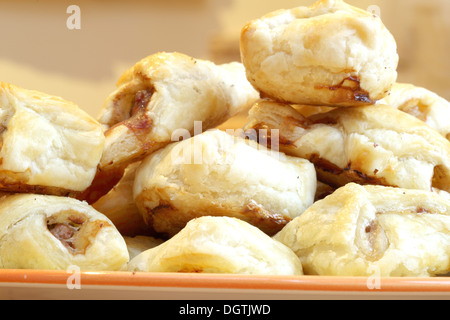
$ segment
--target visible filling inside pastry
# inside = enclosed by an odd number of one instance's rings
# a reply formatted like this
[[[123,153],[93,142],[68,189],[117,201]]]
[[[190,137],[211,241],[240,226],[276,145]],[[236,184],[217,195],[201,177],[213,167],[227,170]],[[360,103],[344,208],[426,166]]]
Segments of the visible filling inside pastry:
[[[47,220],[47,226],[49,231],[67,248],[72,252],[78,253],[76,244],[78,233],[83,225],[86,221],[86,217],[75,212],[69,214],[67,213],[62,213],[54,215]]]
[[[389,185],[384,178],[376,177],[377,171],[375,171],[373,176],[365,174],[358,170],[352,167],[351,163],[344,169],[340,168],[334,164],[327,160],[319,157],[318,155],[314,154],[307,158],[315,165],[317,172],[318,180],[326,183],[335,188],[337,188],[344,184],[348,182],[355,182],[362,185]]]
[[[80,193],[78,192],[56,187],[40,185],[33,185],[29,184],[29,170],[22,172],[13,172],[6,170],[0,170],[0,190],[8,192],[32,193],[39,194],[51,194],[60,196],[71,197],[75,197]],[[4,159],[1,158],[0,157],[0,165]],[[0,143],[0,149],[1,147],[1,141]]]
[[[356,101],[365,103],[369,104],[373,104],[375,102],[370,98],[370,94],[366,91],[362,89],[360,85],[360,81],[359,77],[355,76],[351,76],[346,78],[338,84],[333,86],[317,85],[316,84],[315,89],[327,89],[331,91],[335,91],[339,90],[342,94],[339,95],[339,97],[335,99],[334,103],[338,103],[348,101]]]
[[[144,90],[137,91],[135,95],[131,106],[130,106],[128,118],[125,120],[114,125],[105,132],[105,136],[106,135],[113,130],[112,129],[119,125],[124,125],[128,127],[136,136],[140,140],[152,129],[153,125],[146,112],[147,107],[151,100],[154,90],[152,89],[142,89]]]
[[[246,204],[243,210],[244,216],[242,219],[252,224],[257,225],[265,232],[270,235],[273,235],[280,231],[284,226],[292,220],[292,219],[288,217],[281,214],[272,212],[266,209],[255,201],[251,200],[250,202]]]
[[[408,101],[399,107],[399,111],[400,110],[409,114],[423,121],[426,121],[428,116],[428,112],[429,106],[422,103],[423,102],[419,99],[415,98]]]
[[[144,112],[151,99],[153,94],[153,90],[149,89],[145,89],[137,92],[135,96],[134,103],[131,109],[130,117],[132,117],[139,113]]]
[[[84,214],[71,210],[65,210],[67,211],[62,211],[53,215],[47,219],[47,227],[51,234],[56,238],[73,254],[84,254],[91,241],[102,228],[111,225],[105,221],[90,221]]]
[[[380,220],[382,220],[381,216],[386,215],[410,215],[417,216],[429,214],[439,214],[439,213],[423,206],[418,206],[410,210],[406,210],[402,212],[376,212],[376,218],[365,225],[364,230],[364,234],[361,238],[363,241],[359,243],[359,248],[370,260],[375,261],[381,259],[389,247],[390,245],[389,240]]]
[[[0,125],[0,139],[3,140],[2,135],[7,129],[7,127],[1,124]],[[1,150],[1,146],[0,148]]]
[[[339,176],[344,179],[348,180],[348,182],[353,181],[363,184],[380,185],[386,185],[387,183],[382,178],[376,177],[377,171],[373,172],[373,176],[364,173],[354,168],[350,162],[347,167],[341,168],[335,164],[321,157],[317,154],[313,154],[305,157],[306,158],[315,165],[319,180],[329,183],[334,187],[339,187],[341,183],[334,185],[329,176]],[[272,146],[271,129],[268,129],[267,125],[259,124],[253,127],[257,131],[259,141],[263,140],[266,141],[269,148]],[[284,148],[295,148],[295,143],[282,135],[278,135],[277,138],[280,146]],[[328,124],[334,124],[335,120],[333,119],[329,119],[325,117],[319,121],[313,123],[315,124],[321,123]],[[307,129],[312,123],[305,120],[305,122],[300,125],[297,123],[301,128]],[[263,138],[260,134],[264,134]]]
[[[295,148],[295,142],[291,140],[286,137],[279,134],[276,134],[274,138],[272,136],[272,130],[269,126],[260,123],[253,126],[251,130],[247,130],[245,133],[245,138],[258,142],[268,147],[268,148],[272,148],[272,146],[282,146],[286,148]]]
[[[309,159],[315,166],[317,168],[326,172],[330,173],[334,175],[339,175],[343,173],[345,169],[340,168],[334,164],[327,160],[320,157],[319,155],[314,154],[309,157]]]
[[[367,225],[364,230],[366,243],[369,245],[362,247],[363,251],[371,260],[375,261],[381,258],[389,246],[389,242],[387,237],[383,228],[377,220],[373,220]]]
[[[435,166],[432,181],[432,187],[438,189],[447,191],[449,188],[447,181],[447,172],[443,166],[439,165]]]
[[[151,89],[145,89],[137,92],[132,106],[130,110],[130,118],[126,121],[124,123],[134,134],[138,140],[142,143],[144,151],[149,143],[150,148],[153,144],[147,141],[146,137],[151,131],[153,127],[153,122],[148,116],[146,110],[149,103],[152,97],[154,91]]]
[[[448,178],[450,174],[449,169],[444,165],[437,165],[419,156],[413,159],[402,156],[399,151],[392,147],[392,141],[386,139],[386,146],[376,140],[373,132],[384,130],[391,137],[400,139],[409,134],[390,130],[378,129],[368,130],[364,133],[352,132],[346,132],[335,113],[321,113],[307,118],[300,116],[294,117],[283,111],[270,113],[262,109],[256,113],[255,120],[251,127],[257,136],[250,138],[259,141],[265,141],[269,149],[274,142],[279,150],[297,155],[307,159],[315,165],[317,172],[318,180],[336,188],[350,182],[354,182],[364,185],[379,185],[395,187],[400,187],[400,181],[393,179],[389,165],[386,171],[384,166],[389,156],[398,158],[394,160],[406,170],[412,171],[410,167],[413,163],[420,168],[417,172],[421,181],[417,180],[409,182],[431,187],[449,192]],[[403,106],[418,117],[427,118],[428,107],[417,99],[413,99]],[[276,141],[271,138],[271,128],[280,128],[277,132]],[[319,133],[323,135],[329,134],[328,138],[322,143],[318,137]],[[305,134],[304,147],[299,148],[297,143]],[[368,156],[373,162],[372,167],[365,166]],[[323,130],[324,127],[331,127],[331,130]],[[374,150],[380,147],[380,151]],[[380,168],[376,160],[381,164]],[[347,151],[345,145],[349,146]]]

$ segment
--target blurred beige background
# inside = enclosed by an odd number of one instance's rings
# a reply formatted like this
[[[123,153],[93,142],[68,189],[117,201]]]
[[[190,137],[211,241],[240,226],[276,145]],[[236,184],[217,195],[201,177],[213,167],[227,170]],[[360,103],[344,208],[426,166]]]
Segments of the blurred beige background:
[[[105,98],[113,89],[120,75],[142,58],[158,51],[179,51],[199,58],[210,59],[218,63],[239,60],[239,32],[246,22],[274,10],[312,4],[313,0],[149,0],[105,1],[67,0],[34,0],[6,1],[0,0],[0,30],[1,35],[0,66],[0,80],[24,87],[60,96],[75,102],[92,115],[97,116]],[[379,8],[381,17],[397,40],[400,56],[399,81],[413,83],[427,88],[450,100],[450,62],[448,56],[450,49],[450,0],[348,0],[349,3],[363,8]],[[73,3],[81,8],[81,30],[69,30],[65,24],[70,15],[65,11]]]

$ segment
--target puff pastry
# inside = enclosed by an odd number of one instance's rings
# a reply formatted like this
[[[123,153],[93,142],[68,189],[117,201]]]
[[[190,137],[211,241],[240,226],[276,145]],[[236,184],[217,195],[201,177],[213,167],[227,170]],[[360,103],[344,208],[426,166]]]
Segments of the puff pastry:
[[[279,233],[274,238],[292,249],[301,259],[305,274],[316,275],[346,276],[423,277],[445,274],[450,271],[450,203],[448,199],[431,192],[378,186],[363,186],[351,183],[333,192],[331,196],[317,202],[300,216],[291,222]]]
[[[333,193],[336,189],[318,180],[317,182],[317,186],[315,195],[315,199],[314,202],[321,200],[327,196]]]
[[[92,204],[92,207],[106,216],[111,220],[119,231],[124,236],[131,237],[147,235],[152,235],[155,233],[150,226],[145,223],[135,203],[133,195],[133,189],[135,173],[141,162],[135,162],[126,168],[123,176],[120,180],[108,193]]]
[[[305,117],[309,117],[320,113],[325,113],[333,110],[335,107],[320,106],[308,105],[291,105],[295,110]]]
[[[128,271],[160,272],[211,273],[244,274],[269,275],[303,275],[300,259],[286,246],[272,239],[257,228],[239,219],[228,217],[211,217],[205,216],[191,221],[176,235],[159,246],[143,252],[129,262]]]
[[[246,68],[248,79],[261,93],[264,97],[291,104],[350,106],[371,104],[385,96],[397,79],[397,68],[399,59],[395,39],[382,22],[380,18],[366,11],[351,6],[340,0],[320,0],[310,7],[300,7],[288,10],[279,10],[248,23],[242,30],[240,43],[242,61]]]
[[[124,236],[124,239],[126,243],[129,255],[131,260],[141,253],[158,246],[163,243],[164,243],[164,240],[150,236],[133,236],[135,237]]]
[[[3,196],[0,200],[0,268],[19,269],[65,270],[72,265],[76,265],[83,271],[119,271],[129,260],[126,243],[111,221],[85,203],[71,198],[46,195],[21,194]]]
[[[95,120],[73,103],[60,98],[36,91],[27,90],[4,82],[0,82],[0,190],[12,192],[29,192],[56,195],[69,195],[74,196],[89,187],[96,173],[105,141],[102,126]]]
[[[136,172],[134,195],[137,206],[147,222],[158,232],[172,236],[181,230],[192,219],[204,215],[237,217],[254,225],[270,235],[276,233],[289,221],[313,203],[316,189],[316,176],[314,167],[309,161],[295,157],[289,157],[258,144],[216,129],[207,131],[190,139],[169,145],[146,158]]]
[[[377,103],[382,104],[389,105],[407,113],[425,122],[449,140],[450,140],[450,102],[431,91],[425,88],[416,86],[411,84],[401,83],[396,83],[392,88],[390,94]]]
[[[356,182],[362,184],[373,184],[429,191],[433,188],[450,191],[450,142],[422,121],[410,115],[389,106],[376,105],[353,108],[338,108],[326,113],[321,113],[305,118],[288,105],[266,101],[257,104],[250,110],[249,115],[251,120],[247,127],[255,129],[265,128],[270,136],[271,129],[279,129],[279,150],[291,155],[298,156],[309,160],[315,164],[319,180],[333,187],[340,187],[349,182]]]
[[[107,171],[113,168],[122,167],[142,158],[173,141],[178,141],[177,133],[187,131],[190,135],[194,134],[194,121],[201,122],[201,131],[216,127],[234,115],[248,108],[259,98],[259,94],[247,80],[243,65],[237,62],[221,65],[217,65],[210,61],[198,59],[176,52],[162,52],[144,58],[122,75],[117,84],[117,88],[106,100],[98,119],[104,126],[106,139],[105,148],[100,164],[100,170]]]

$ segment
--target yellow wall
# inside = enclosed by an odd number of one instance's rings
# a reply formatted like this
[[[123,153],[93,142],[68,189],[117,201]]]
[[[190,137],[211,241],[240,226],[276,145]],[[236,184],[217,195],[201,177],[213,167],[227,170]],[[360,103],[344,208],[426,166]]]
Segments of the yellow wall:
[[[74,0],[69,1],[45,0],[37,1],[33,0],[7,1],[0,0],[0,80],[64,97],[77,103],[95,117],[105,98],[114,88],[115,83],[122,72],[143,57],[158,51],[179,51],[196,57],[210,59],[220,62],[238,59],[238,45],[239,31],[245,22],[276,9],[312,4],[313,0],[155,0],[100,1]],[[364,8],[374,5],[379,6],[382,19],[397,39],[401,60],[399,68],[399,81],[413,83],[429,88],[450,100],[450,63],[448,56],[450,45],[450,0],[347,0],[351,4]],[[65,10],[72,4],[78,5],[81,10],[81,30],[69,30],[65,23],[70,16]]]

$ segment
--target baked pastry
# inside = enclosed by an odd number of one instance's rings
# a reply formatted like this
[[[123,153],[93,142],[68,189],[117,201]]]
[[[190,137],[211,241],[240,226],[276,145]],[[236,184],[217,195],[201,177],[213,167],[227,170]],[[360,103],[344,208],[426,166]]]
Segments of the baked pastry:
[[[92,207],[109,218],[123,236],[131,237],[147,235],[152,235],[155,233],[150,226],[145,223],[135,203],[133,195],[133,189],[135,173],[141,162],[135,162],[127,167],[122,178],[120,180],[108,193],[92,204]]]
[[[144,218],[157,232],[173,236],[183,228],[189,220],[202,216],[230,216],[242,219],[271,235],[277,232],[290,220],[300,214],[313,203],[316,189],[316,176],[314,167],[309,161],[295,157],[289,157],[275,151],[271,151],[255,142],[232,136],[223,131],[215,129],[207,131],[190,139],[169,145],[146,158],[136,172],[134,188],[134,195],[137,206]]]
[[[147,272],[169,272],[246,274],[263,275],[303,275],[300,259],[287,247],[271,238],[257,228],[239,219],[228,217],[214,217],[204,216],[191,221],[176,235],[162,244],[154,248],[143,252],[129,262],[128,271]]]
[[[65,270],[74,264],[83,271],[119,271],[130,260],[125,241],[110,220],[85,203],[71,198],[46,195],[21,194],[3,196],[0,200],[0,268],[17,269]]]
[[[345,276],[416,277],[424,277],[445,274],[450,271],[450,203],[448,199],[428,191],[403,189],[379,186],[364,186],[351,183],[335,191],[336,192],[324,199],[315,203],[299,217],[292,221],[279,233],[274,238],[292,249],[300,257],[306,275]]]
[[[91,204],[110,191],[112,187],[118,183],[128,165],[139,160],[172,142],[217,126],[224,122],[236,114],[247,109],[259,98],[259,94],[251,85],[246,78],[244,67],[241,63],[235,62],[221,65],[205,60],[196,59],[177,52],[160,52],[144,58],[122,75],[117,84],[117,88],[106,100],[98,118],[105,130],[106,142],[96,177],[92,185],[78,198]]]
[[[450,142],[422,121],[406,113],[385,105],[376,105],[353,108],[338,108],[326,113],[321,113],[305,118],[288,105],[265,101],[255,105],[249,112],[250,121],[247,128],[269,135],[268,142],[272,144],[270,134],[274,128],[279,136],[279,150],[288,154],[308,159],[315,164],[318,180],[336,188],[351,182],[390,186],[411,189],[419,189],[429,191],[433,188],[450,191]]]
[[[180,135],[199,133],[203,131],[217,126],[236,114],[248,108],[259,98],[259,94],[247,81],[243,65],[237,62],[221,65],[217,65],[212,62],[193,58],[183,54],[162,52],[144,58],[122,75],[117,84],[117,88],[106,100],[98,119],[105,127],[106,145],[100,164],[100,170],[108,170],[112,167],[125,166],[174,141],[179,141]],[[199,121],[199,128],[194,128],[194,121]]]
[[[336,189],[318,180],[317,182],[317,186],[315,195],[315,199],[314,202],[321,200],[334,192]]]
[[[407,113],[425,122],[449,140],[450,140],[450,102],[431,91],[425,88],[414,86],[416,85],[401,83],[395,83],[389,95],[379,101],[379,104],[389,105]]]
[[[246,24],[242,31],[240,40],[242,61],[246,68],[248,79],[261,93],[263,97],[282,102],[293,104],[345,106],[355,106],[371,104],[385,96],[396,81],[398,61],[397,46],[394,38],[384,25],[379,17],[368,12],[349,5],[340,0],[319,0],[312,6],[276,11]]]
[[[12,192],[29,192],[55,195],[74,196],[89,187],[95,175],[103,149],[105,139],[101,125],[73,103],[60,98],[36,91],[27,90],[4,82],[0,82],[0,190]]]
[[[129,255],[130,255],[130,260],[132,259],[141,253],[148,250],[158,246],[163,243],[164,243],[164,240],[150,236],[133,236],[135,237],[124,236],[124,239],[126,243]]]
[[[333,110],[335,107],[320,106],[308,105],[291,105],[291,107],[292,107],[303,116],[305,117],[309,117],[313,115],[321,113],[325,113]]]

